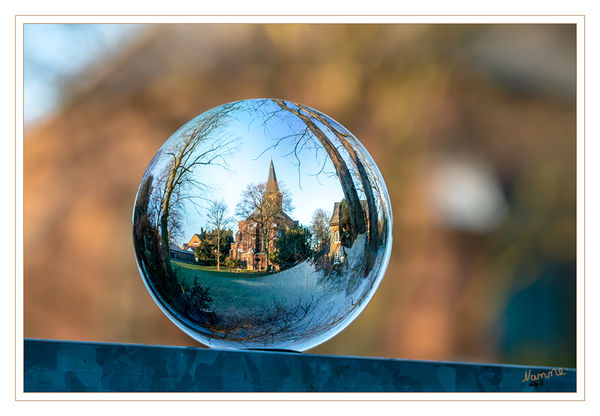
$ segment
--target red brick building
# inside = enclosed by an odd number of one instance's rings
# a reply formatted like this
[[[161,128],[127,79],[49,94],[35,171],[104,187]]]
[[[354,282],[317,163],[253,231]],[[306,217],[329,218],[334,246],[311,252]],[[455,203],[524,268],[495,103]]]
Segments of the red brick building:
[[[297,226],[299,222],[290,218],[283,210],[282,204],[283,198],[279,188],[273,164],[271,160],[268,178],[265,187],[262,204],[269,204],[270,208],[267,220],[260,206],[249,216],[238,223],[238,231],[235,237],[235,241],[231,246],[229,254],[230,259],[241,259],[244,269],[262,271],[267,269],[267,252],[272,253],[275,249],[275,240],[286,231]],[[268,226],[271,230],[267,233],[261,232],[264,226]],[[280,266],[269,263],[277,271]]]

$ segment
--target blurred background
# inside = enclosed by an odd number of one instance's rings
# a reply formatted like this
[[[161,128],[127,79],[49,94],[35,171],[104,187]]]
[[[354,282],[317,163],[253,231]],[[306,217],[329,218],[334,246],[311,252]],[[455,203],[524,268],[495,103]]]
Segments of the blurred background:
[[[361,140],[379,166],[390,193],[394,218],[394,245],[389,267],[379,290],[360,317],[338,336],[309,352],[313,353],[576,367],[576,312],[576,38],[574,25],[281,24],[160,24],[156,25],[26,24],[24,30],[25,63],[24,218],[24,337],[171,345],[198,346],[163,315],[148,294],[136,267],[131,239],[131,211],[140,179],[154,153],[180,125],[208,109],[237,99],[273,97],[296,101],[319,110],[339,121]]]

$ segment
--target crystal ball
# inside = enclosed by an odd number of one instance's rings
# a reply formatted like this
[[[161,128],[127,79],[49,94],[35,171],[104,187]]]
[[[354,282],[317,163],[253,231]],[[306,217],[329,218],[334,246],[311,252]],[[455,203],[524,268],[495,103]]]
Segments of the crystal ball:
[[[133,240],[137,264],[147,289],[161,310],[184,332],[206,346],[227,349],[262,349],[303,351],[326,341],[347,327],[364,309],[382,280],[390,257],[392,237],[392,210],[385,183],[374,161],[356,137],[340,124],[321,112],[300,104],[278,99],[249,99],[221,105],[190,120],[169,137],[150,162],[140,182],[133,211]]]

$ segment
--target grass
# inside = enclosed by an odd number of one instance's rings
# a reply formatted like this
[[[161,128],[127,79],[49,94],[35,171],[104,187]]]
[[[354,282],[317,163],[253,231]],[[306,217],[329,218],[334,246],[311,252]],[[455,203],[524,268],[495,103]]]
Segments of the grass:
[[[244,271],[231,271],[225,267],[221,267],[221,270],[217,270],[216,266],[204,266],[171,260],[172,264],[181,269],[185,269],[195,271],[201,271],[210,275],[216,276],[224,278],[230,277],[233,278],[251,278],[264,276],[270,273],[265,272],[242,270]]]
[[[270,294],[261,278],[267,276],[266,272],[243,271],[237,272],[223,268],[221,272],[216,270],[216,266],[202,266],[171,260],[172,267],[180,284],[187,287],[196,282],[209,289],[209,294],[213,299],[211,310],[220,313],[230,314],[235,313],[242,316],[264,308],[265,296]]]
[[[176,275],[179,284],[185,289],[197,284],[209,289],[209,294],[213,300],[209,306],[210,310],[222,316],[237,317],[251,316],[271,309],[276,305],[291,305],[295,307],[301,299],[307,299],[315,293],[315,276],[308,276],[294,274],[286,274],[246,271],[235,272],[231,271],[217,271],[215,266],[203,266],[171,260],[171,264]],[[307,287],[306,282],[306,277],[310,277],[311,282]]]

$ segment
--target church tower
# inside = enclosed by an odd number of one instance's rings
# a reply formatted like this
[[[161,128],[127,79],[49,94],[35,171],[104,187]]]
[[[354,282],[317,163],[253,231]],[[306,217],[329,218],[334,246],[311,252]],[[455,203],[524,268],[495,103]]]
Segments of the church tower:
[[[282,194],[279,189],[277,180],[272,159],[271,159],[264,197],[264,199],[270,202],[275,204],[276,209],[279,211],[283,211],[282,206]]]
[[[269,171],[268,178],[266,186],[266,191],[267,193],[272,192],[279,192],[278,184],[276,176],[272,159],[271,159]]]

